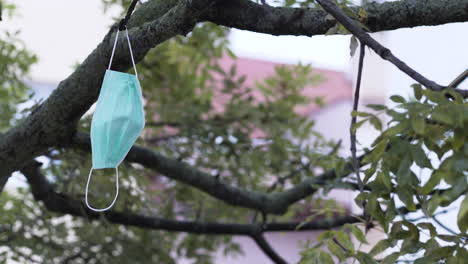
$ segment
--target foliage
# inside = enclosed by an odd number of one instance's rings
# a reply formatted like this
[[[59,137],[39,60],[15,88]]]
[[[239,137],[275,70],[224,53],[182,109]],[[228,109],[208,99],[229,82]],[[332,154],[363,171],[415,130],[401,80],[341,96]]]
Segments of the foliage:
[[[13,123],[13,119],[18,118],[18,104],[22,103],[29,99],[31,99],[32,95],[27,84],[23,81],[31,66],[37,59],[33,54],[24,47],[24,43],[18,38],[19,31],[15,32],[2,31],[0,34],[0,98],[2,98],[2,102],[0,105],[0,132],[7,130]]]
[[[309,263],[325,263],[327,253],[320,250],[321,246],[327,246],[329,252],[342,262],[349,258],[356,259],[361,263],[377,263],[376,259],[384,263],[394,263],[398,260],[413,261],[417,263],[463,263],[467,255],[468,201],[466,197],[468,190],[468,135],[464,129],[468,124],[468,101],[452,90],[441,93],[423,89],[419,84],[413,85],[415,98],[411,101],[396,95],[389,98],[397,104],[393,109],[383,105],[368,105],[375,113],[357,112],[353,114],[363,118],[353,129],[357,129],[366,122],[383,132],[375,141],[363,160],[368,166],[363,169],[365,185],[372,191],[360,193],[356,199],[356,204],[361,205],[362,201],[366,201],[365,211],[371,216],[369,220],[363,219],[364,228],[367,221],[376,221],[387,237],[375,244],[370,252],[362,252],[354,248],[350,240],[351,235],[361,243],[366,243],[365,236],[358,228],[344,225],[344,230],[328,231],[321,235],[318,242],[305,253],[304,261],[312,257]],[[463,200],[458,213],[458,230],[440,230],[436,216],[446,208],[452,206],[461,199]],[[383,113],[389,117],[388,128],[384,130],[376,113]],[[412,212],[420,211],[424,216],[413,219],[406,216],[407,211]],[[388,252],[385,258],[374,258],[384,252]]]

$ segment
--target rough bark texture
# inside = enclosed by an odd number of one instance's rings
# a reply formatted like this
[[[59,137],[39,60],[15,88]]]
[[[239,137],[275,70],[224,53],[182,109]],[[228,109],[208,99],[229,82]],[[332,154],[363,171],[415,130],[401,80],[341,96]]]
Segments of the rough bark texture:
[[[248,0],[233,0],[231,1],[221,1],[213,8],[203,15],[202,19],[230,27],[274,35],[285,35],[308,36],[325,34],[337,22],[325,19],[328,13],[321,9],[307,9],[276,7],[265,5],[260,5]],[[448,23],[463,22],[468,21],[468,0],[406,0],[402,1],[387,2],[380,4],[374,2],[363,6],[369,16],[364,24],[373,32],[420,26],[440,25]]]

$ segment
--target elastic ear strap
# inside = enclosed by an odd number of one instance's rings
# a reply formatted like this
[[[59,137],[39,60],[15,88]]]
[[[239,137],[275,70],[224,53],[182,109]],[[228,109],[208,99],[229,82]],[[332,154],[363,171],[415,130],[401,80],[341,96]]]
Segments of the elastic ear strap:
[[[118,38],[119,34],[119,31],[117,31],[113,47],[110,60],[108,68],[109,71],[111,67],[111,66],[115,51]]]
[[[126,35],[129,49],[131,57],[132,64],[135,72],[135,76],[137,77],[138,80],[138,75],[134,59],[133,53],[129,36],[127,28],[125,26]],[[113,47],[109,64],[108,69],[109,70],[110,70],[113,59],[115,52],[119,34],[120,31],[117,31]]]
[[[131,45],[128,32],[127,27],[125,27],[125,28],[127,39],[128,44],[130,52],[132,62],[135,73],[135,75],[137,78],[138,80],[138,75],[135,63],[133,54]]]
[[[119,192],[119,179],[118,168],[115,168],[116,172],[116,179],[115,177],[116,185],[116,193],[114,198],[111,204],[107,207],[102,209],[94,208],[93,207],[89,205],[88,198],[88,193],[89,183],[90,183],[93,170],[93,168],[91,168],[90,173],[89,173],[86,185],[85,194],[85,201],[87,206],[90,210],[98,212],[102,212],[107,210],[111,208],[115,203],[117,199]]]

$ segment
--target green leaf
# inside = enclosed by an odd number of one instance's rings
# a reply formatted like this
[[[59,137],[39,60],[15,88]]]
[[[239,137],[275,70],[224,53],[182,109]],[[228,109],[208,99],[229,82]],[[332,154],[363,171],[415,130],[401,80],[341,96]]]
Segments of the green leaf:
[[[408,122],[400,122],[400,123],[387,129],[381,136],[385,137],[395,136],[401,133],[408,128]],[[403,118],[405,118],[404,116],[403,114]]]
[[[426,154],[423,150],[421,146],[412,144],[410,146],[411,155],[413,159],[418,166],[422,168],[432,168],[432,165]]]
[[[401,253],[399,252],[395,252],[387,256],[382,260],[380,264],[395,264]]]
[[[416,116],[411,118],[411,124],[413,129],[416,133],[420,135],[424,135],[425,133],[426,123],[424,118],[420,116]]]
[[[356,133],[356,130],[361,127],[364,123],[368,121],[368,119],[364,119],[364,120],[359,121],[352,125],[351,129],[353,133]]]
[[[365,106],[376,111],[380,111],[385,110],[387,109],[385,105],[379,104],[369,104]]]
[[[365,117],[372,116],[372,114],[364,112],[356,111],[352,111],[351,116],[353,117],[357,117],[357,116],[361,117]]]
[[[394,200],[392,197],[388,204],[385,213],[385,220],[386,222],[390,222],[394,220],[394,219],[397,214],[397,212]]]
[[[317,240],[321,241],[323,240],[330,239],[335,235],[335,231],[332,231],[331,230],[323,232],[317,236]]]
[[[391,100],[396,103],[406,103],[406,102],[405,98],[399,95],[394,95],[390,97],[390,101]]]
[[[436,106],[431,114],[432,119],[438,122],[449,125],[454,125],[455,121],[454,120],[453,112],[449,111],[449,109],[445,106]]]
[[[350,56],[352,57],[354,56],[358,46],[359,46],[359,44],[357,38],[353,35],[350,40]]]
[[[417,100],[421,100],[422,96],[422,88],[420,84],[413,84],[411,87],[413,88],[415,97]]]
[[[383,127],[382,128],[382,123],[380,119],[375,116],[371,116],[369,119],[370,123],[374,126],[374,128],[380,131],[381,131]]]
[[[352,253],[354,252],[354,245],[351,241],[348,234],[342,231],[337,231],[335,234],[335,236],[338,242],[349,251]]]
[[[454,132],[454,136],[453,138],[452,145],[454,150],[457,151],[461,150],[465,143],[466,131],[464,128],[456,128]]]
[[[381,198],[383,194],[387,194],[391,192],[393,187],[391,180],[390,175],[386,173],[384,173],[380,171],[381,172],[378,172],[376,177],[374,181],[370,183],[372,190],[377,192],[380,194]]]
[[[367,204],[366,209],[370,215],[371,215],[379,222],[382,227],[386,230],[388,229],[388,224],[386,221],[385,215],[382,209],[378,200],[377,199],[377,193],[372,193],[368,200],[367,199]]]
[[[346,260],[347,256],[343,249],[337,245],[334,241],[330,240],[327,242],[328,248],[328,250],[342,262]]]
[[[419,193],[424,195],[428,195],[431,191],[433,191],[435,187],[439,184],[443,176],[443,174],[438,171],[434,171],[429,179],[425,184],[423,187],[419,188]]]
[[[381,240],[370,250],[369,255],[373,257],[374,257],[389,248],[392,247],[392,244],[390,240],[386,239],[382,240]]]
[[[320,251],[320,263],[323,264],[334,264],[334,262],[332,258],[329,254],[330,253],[328,253],[324,251]]]
[[[378,262],[373,259],[367,254],[363,252],[358,252],[356,256],[360,263],[363,264],[378,264],[376,263]]]
[[[447,246],[445,247],[440,247],[435,249],[428,253],[425,257],[418,259],[413,263],[416,264],[421,264],[436,263],[440,263],[441,260],[443,260],[451,255],[452,255],[453,251],[454,251],[455,247],[451,246]]]
[[[311,248],[313,249],[308,249],[304,251],[301,253],[302,257],[299,263],[300,264],[334,264],[334,262],[331,256],[326,252],[320,249],[316,248]]]
[[[228,55],[233,59],[237,59],[237,57],[231,49],[227,48],[225,49]]]
[[[357,205],[361,207],[361,206],[363,203],[363,201],[366,201],[369,197],[369,193],[363,192],[362,192],[358,194],[354,200]]]
[[[363,183],[366,184],[367,184],[369,179],[373,176],[376,171],[377,167],[377,166],[374,162],[374,164],[364,171],[365,175],[364,180],[363,178]]]
[[[459,243],[460,241],[458,237],[453,235],[438,235],[437,237],[442,240],[446,241],[447,242]]]
[[[406,205],[407,209],[412,212],[417,210],[415,209],[417,209],[413,199],[413,193],[409,186],[399,186],[401,185],[397,186],[397,192],[398,196],[402,202]]]
[[[466,232],[468,228],[468,195],[465,195],[465,197],[460,207],[457,218],[457,223],[459,228],[461,232],[466,233]]]
[[[345,224],[342,228],[349,229],[355,238],[362,243],[368,244],[366,238],[364,234],[359,227],[353,224]]]
[[[438,104],[442,104],[447,102],[448,101],[447,99],[442,92],[438,92],[429,90],[430,89],[426,89],[422,91],[425,96],[431,101]]]
[[[387,146],[388,140],[389,139],[382,139],[377,145],[372,151],[372,152],[364,157],[363,162],[363,163],[376,162],[380,159],[385,152]]]
[[[432,238],[436,236],[437,234],[436,228],[435,228],[433,224],[429,223],[418,223],[417,226],[421,228],[429,230],[430,234],[430,235]]]
[[[400,185],[406,185],[410,186],[412,184],[411,177],[411,172],[410,167],[412,163],[412,162],[409,155],[405,155],[405,157],[400,161],[400,165],[396,174],[397,183]]]

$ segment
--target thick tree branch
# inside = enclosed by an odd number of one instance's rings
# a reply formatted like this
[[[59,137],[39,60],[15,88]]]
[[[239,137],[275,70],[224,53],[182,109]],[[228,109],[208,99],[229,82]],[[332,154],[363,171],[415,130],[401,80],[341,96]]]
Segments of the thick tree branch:
[[[320,9],[311,8],[307,9],[299,8],[275,7],[258,4],[248,0],[229,0],[220,2],[201,17],[203,20],[210,21],[217,24],[240,29],[275,35],[288,35],[305,36],[322,35],[335,25],[336,21],[326,20],[327,12]],[[363,7],[369,15],[365,24],[372,32],[419,26],[439,25],[449,23],[468,21],[468,0],[402,0],[382,3],[369,3]]]
[[[322,230],[341,226],[347,223],[355,223],[359,222],[360,217],[348,216],[342,216],[331,219],[323,219],[303,224],[299,222],[281,223],[262,223],[242,224],[184,221],[171,220],[163,218],[151,216],[147,216],[131,213],[125,213],[112,210],[100,213],[90,210],[80,201],[73,198],[68,195],[55,192],[52,185],[45,178],[40,171],[41,162],[31,161],[21,171],[27,179],[30,185],[33,196],[35,200],[43,202],[46,208],[52,212],[63,214],[68,214],[89,219],[96,220],[100,219],[102,216],[111,223],[149,229],[170,231],[171,232],[184,232],[196,234],[225,235],[243,235],[252,237],[262,250],[276,263],[286,263],[269,245],[263,236],[263,232],[290,231],[299,231]]]
[[[317,185],[321,186],[325,185],[327,181],[346,176],[352,172],[352,167],[349,163],[341,174],[337,176],[334,170],[328,171],[316,177],[309,178],[289,189],[281,192],[274,192],[270,194],[255,191],[251,191],[243,189],[223,183],[217,178],[207,173],[201,171],[181,161],[163,156],[146,148],[134,146],[128,154],[125,160],[129,162],[135,162],[175,180],[185,183],[229,204],[257,210],[265,213],[278,214],[284,214],[290,205],[313,194],[317,191]],[[90,151],[90,139],[88,134],[82,133],[78,133],[69,147],[78,148],[86,151]]]

